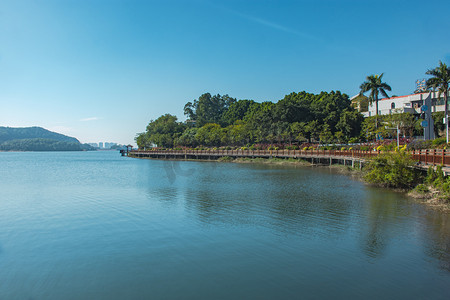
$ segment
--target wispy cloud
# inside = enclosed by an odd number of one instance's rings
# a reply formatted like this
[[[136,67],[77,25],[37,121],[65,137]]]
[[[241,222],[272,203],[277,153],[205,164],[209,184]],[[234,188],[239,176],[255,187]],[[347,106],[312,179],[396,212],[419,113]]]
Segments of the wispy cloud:
[[[220,6],[215,5],[210,3],[210,5],[216,6],[215,7],[228,12],[234,15],[253,22],[270,28],[288,33],[304,38],[311,40],[317,41],[321,41],[321,39],[309,34],[289,28],[273,22],[260,18],[250,15],[246,14]]]
[[[85,122],[92,121],[96,121],[100,119],[101,118],[95,117],[90,117],[88,118],[81,119],[78,121]]]

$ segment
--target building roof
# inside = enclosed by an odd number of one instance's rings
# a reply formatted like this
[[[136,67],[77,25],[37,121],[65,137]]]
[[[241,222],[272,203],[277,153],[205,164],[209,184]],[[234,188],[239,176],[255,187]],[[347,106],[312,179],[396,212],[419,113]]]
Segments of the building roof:
[[[410,94],[408,95],[398,96],[387,98],[383,98],[378,101],[389,100],[395,99],[408,97],[416,95],[425,94],[431,93],[428,90],[427,92],[417,93]]]

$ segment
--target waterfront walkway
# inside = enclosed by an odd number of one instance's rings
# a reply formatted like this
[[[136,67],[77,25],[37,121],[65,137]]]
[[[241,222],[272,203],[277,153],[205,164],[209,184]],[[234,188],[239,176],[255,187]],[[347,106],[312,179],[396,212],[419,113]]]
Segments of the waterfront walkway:
[[[378,154],[373,151],[358,151],[322,150],[235,150],[164,150],[154,149],[152,150],[135,150],[128,152],[128,156],[139,158],[177,159],[195,159],[214,160],[222,157],[241,158],[263,158],[302,159],[310,161],[313,164],[327,164],[331,165],[336,163],[345,165],[350,164],[354,167],[355,163],[363,164],[367,158]]]
[[[354,168],[356,163],[361,168],[368,158],[379,155],[381,151],[343,150],[240,150],[224,150],[220,149],[216,150],[211,149],[205,150],[170,150],[153,149],[149,150],[132,150],[126,153],[129,157],[144,158],[169,159],[193,159],[214,160],[222,157],[241,158],[271,158],[294,159],[301,159],[309,161],[313,164],[327,165],[336,164],[350,165]],[[418,161],[417,168],[426,169],[430,166],[443,165],[445,173],[450,173],[450,152],[440,149],[435,149],[431,150],[428,149],[424,150],[415,150],[411,152],[412,159]]]

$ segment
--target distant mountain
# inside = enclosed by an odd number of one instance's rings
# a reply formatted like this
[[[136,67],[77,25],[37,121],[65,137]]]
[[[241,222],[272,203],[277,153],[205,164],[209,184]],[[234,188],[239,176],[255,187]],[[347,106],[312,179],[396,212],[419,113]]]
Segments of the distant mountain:
[[[4,127],[0,127],[0,143],[2,143],[10,140],[31,139],[37,138],[48,139],[59,141],[75,143],[80,143],[76,138],[70,137],[65,135],[50,131],[40,127],[28,127],[20,128]]]
[[[39,127],[11,128],[13,127],[0,127],[0,151],[74,151],[93,150],[93,148],[86,144],[82,144],[75,138],[47,130],[43,128]]]

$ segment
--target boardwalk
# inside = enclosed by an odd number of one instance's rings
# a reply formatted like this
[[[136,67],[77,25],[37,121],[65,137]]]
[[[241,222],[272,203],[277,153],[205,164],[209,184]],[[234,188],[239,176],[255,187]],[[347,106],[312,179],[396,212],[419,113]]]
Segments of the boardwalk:
[[[355,166],[356,163],[362,166],[368,158],[379,155],[381,151],[344,150],[240,150],[224,150],[220,149],[216,150],[167,150],[153,149],[151,150],[133,150],[128,152],[128,156],[132,157],[141,158],[174,159],[202,159],[207,160],[218,159],[222,157],[243,158],[265,158],[302,159],[310,161],[314,164],[342,164]],[[418,161],[418,168],[427,168],[430,166],[442,165],[450,172],[450,156],[450,152],[440,149],[417,150],[410,152],[412,159]]]

